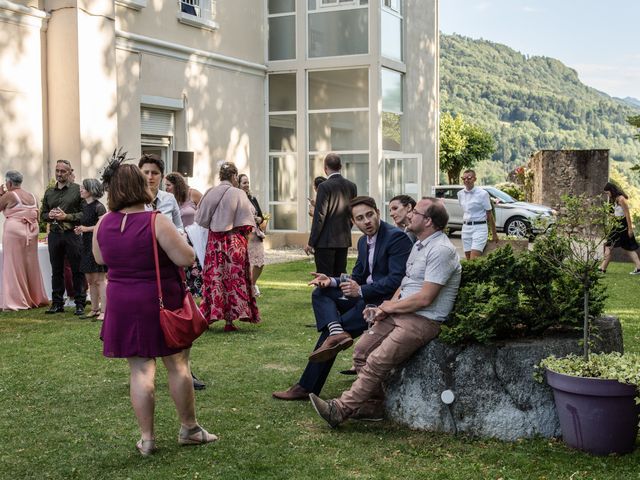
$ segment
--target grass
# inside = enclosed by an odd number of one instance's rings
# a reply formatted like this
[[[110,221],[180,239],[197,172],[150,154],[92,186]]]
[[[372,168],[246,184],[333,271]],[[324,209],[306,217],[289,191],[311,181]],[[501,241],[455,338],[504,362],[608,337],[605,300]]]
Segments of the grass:
[[[45,316],[43,311],[0,313],[0,479],[183,479],[210,478],[233,479],[506,479],[640,479],[640,450],[623,457],[594,457],[567,449],[561,442],[545,439],[524,440],[511,443],[434,433],[411,431],[388,422],[373,424],[351,421],[332,431],[306,402],[282,402],[271,399],[270,393],[295,383],[316,340],[315,330],[304,326],[313,322],[306,279],[313,266],[304,261],[267,267],[260,282],[263,295],[259,300],[264,322],[259,325],[239,324],[240,332],[225,334],[219,321],[192,348],[193,369],[209,386],[196,394],[198,417],[204,426],[221,437],[217,444],[203,447],[178,447],[176,440],[179,425],[167,389],[164,367],[158,367],[156,421],[159,452],[150,458],[141,458],[134,447],[139,434],[128,396],[128,372],[125,360],[106,359],[101,355],[100,324],[78,319],[70,314]],[[640,297],[637,293],[640,278],[628,276],[628,265],[612,264],[605,280],[611,288],[606,311],[620,317],[624,325],[626,350],[640,352]],[[348,387],[351,379],[336,373],[351,364],[348,355],[341,355],[322,394],[332,398]]]

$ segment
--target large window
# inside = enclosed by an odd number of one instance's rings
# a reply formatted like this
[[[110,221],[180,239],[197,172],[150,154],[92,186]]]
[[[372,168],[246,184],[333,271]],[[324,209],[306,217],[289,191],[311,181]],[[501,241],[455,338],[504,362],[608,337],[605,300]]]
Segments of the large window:
[[[381,19],[381,50],[382,56],[399,61],[403,61],[403,33],[402,0],[382,0]]]
[[[311,58],[363,54],[368,53],[368,0],[308,0],[308,56]]]
[[[296,73],[269,74],[268,85],[269,97],[268,101],[269,107],[269,205],[272,215],[271,228],[278,230],[297,230],[297,143],[296,124],[297,120],[296,107]]]
[[[309,176],[310,183],[316,176],[323,175],[323,157],[330,152],[338,153],[342,159],[344,176],[357,184],[359,194],[367,194],[369,190],[369,83],[368,78],[369,72],[367,68],[350,69],[326,71],[312,71],[308,73],[308,124]]]
[[[292,59],[296,59],[295,6],[295,0],[268,0],[268,25],[269,29],[268,52],[268,57],[270,61]]]
[[[401,122],[403,109],[402,106],[402,97],[403,93],[402,88],[402,74],[395,71],[383,68],[381,74],[382,96],[382,118],[383,150],[402,151],[402,135]]]

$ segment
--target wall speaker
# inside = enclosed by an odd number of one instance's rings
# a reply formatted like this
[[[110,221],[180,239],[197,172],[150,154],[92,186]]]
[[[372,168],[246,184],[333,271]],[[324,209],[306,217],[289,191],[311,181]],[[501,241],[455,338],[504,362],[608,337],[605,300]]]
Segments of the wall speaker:
[[[193,177],[194,152],[190,151],[173,151],[173,160],[174,170],[176,171],[185,177]]]

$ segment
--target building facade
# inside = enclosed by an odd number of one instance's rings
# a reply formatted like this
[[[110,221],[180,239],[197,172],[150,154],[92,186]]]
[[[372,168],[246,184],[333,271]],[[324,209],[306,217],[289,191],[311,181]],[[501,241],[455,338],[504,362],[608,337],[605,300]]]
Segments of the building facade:
[[[331,150],[342,155],[345,175],[357,184],[359,193],[372,195],[382,205],[399,192],[420,196],[437,180],[438,70],[438,0],[0,0],[0,163],[3,171],[14,168],[25,173],[25,187],[41,195],[52,174],[56,158],[71,160],[78,179],[96,176],[115,146],[123,146],[134,159],[144,152],[159,153],[172,171],[174,152],[194,152],[194,170],[189,185],[202,190],[216,182],[218,160],[234,161],[251,179],[252,187],[264,210],[272,214],[270,228],[281,243],[303,243],[310,221],[307,211],[313,177],[322,174],[322,157]]]

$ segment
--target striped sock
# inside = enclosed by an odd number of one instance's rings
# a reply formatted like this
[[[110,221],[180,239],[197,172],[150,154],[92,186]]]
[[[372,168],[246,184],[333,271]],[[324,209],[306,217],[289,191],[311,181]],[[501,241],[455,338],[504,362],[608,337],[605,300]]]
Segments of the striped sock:
[[[341,324],[337,322],[328,323],[329,335],[336,335],[344,332],[344,330]]]

